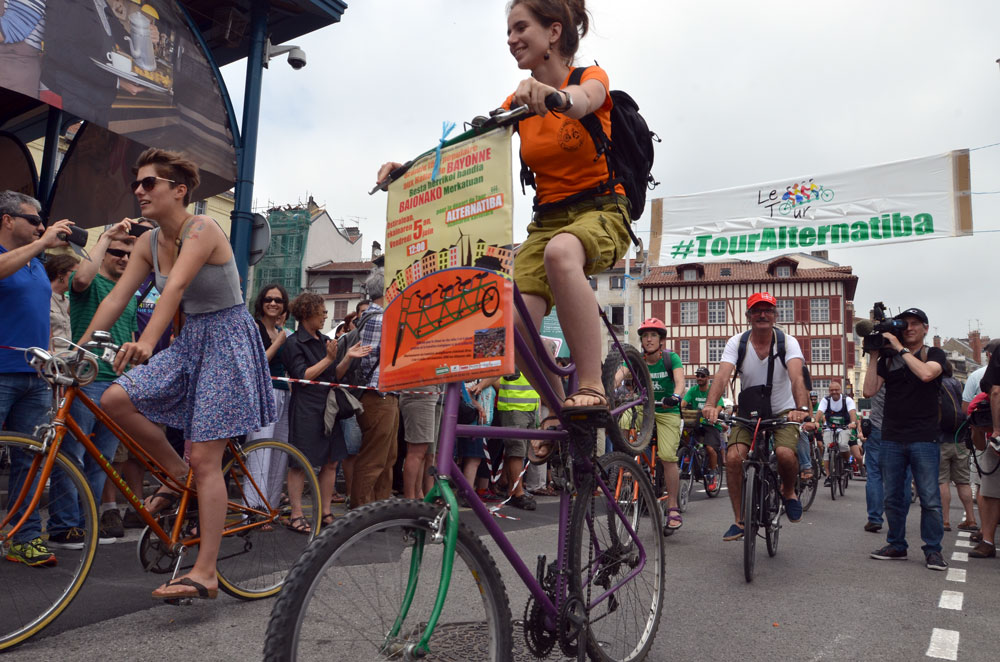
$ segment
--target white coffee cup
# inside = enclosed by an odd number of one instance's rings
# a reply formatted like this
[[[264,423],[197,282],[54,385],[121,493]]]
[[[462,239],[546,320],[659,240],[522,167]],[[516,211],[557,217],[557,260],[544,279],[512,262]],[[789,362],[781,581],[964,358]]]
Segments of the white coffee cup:
[[[116,51],[106,53],[106,57],[110,64],[113,68],[123,72],[131,72],[132,68],[132,61],[128,56]]]

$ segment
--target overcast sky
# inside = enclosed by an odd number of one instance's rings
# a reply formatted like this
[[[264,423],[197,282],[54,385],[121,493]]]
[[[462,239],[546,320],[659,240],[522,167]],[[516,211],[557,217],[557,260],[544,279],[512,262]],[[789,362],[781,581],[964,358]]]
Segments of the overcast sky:
[[[989,0],[950,2],[924,0],[792,2],[774,1],[587,0],[593,17],[591,34],[582,42],[578,64],[597,62],[608,71],[612,88],[626,90],[636,99],[650,127],[660,135],[653,172],[661,184],[651,196],[692,193],[865,166],[1000,143],[1000,2]],[[360,217],[366,257],[374,238],[383,243],[386,195],[367,196],[379,165],[388,159],[404,161],[431,147],[440,136],[442,120],[462,122],[497,106],[524,76],[507,50],[505,0],[351,0],[342,22],[297,40],[309,57],[306,68],[295,72],[281,58],[265,74],[254,198],[257,207],[305,202],[310,194],[335,217]],[[852,267],[860,279],[854,305],[862,312],[881,299],[894,311],[916,305],[928,312],[933,333],[958,337],[977,327],[986,335],[1000,336],[1000,307],[990,304],[1000,236],[1000,194],[973,195],[975,236],[831,251],[829,259]],[[971,152],[972,189],[976,192],[1000,192],[1000,145]],[[242,113],[243,68],[235,64],[223,70],[238,113]],[[530,197],[516,193],[514,240],[523,239],[530,212]],[[648,246],[648,208],[638,226]]]

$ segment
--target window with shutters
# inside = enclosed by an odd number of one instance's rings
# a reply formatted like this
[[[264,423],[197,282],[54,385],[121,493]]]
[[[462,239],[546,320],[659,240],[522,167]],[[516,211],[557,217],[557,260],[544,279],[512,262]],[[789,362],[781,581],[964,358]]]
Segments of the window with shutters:
[[[619,290],[624,289],[624,277],[612,276],[609,280],[609,286],[611,290]]]
[[[678,353],[683,364],[687,364],[690,363],[690,340],[679,340],[679,347],[680,351]]]
[[[682,279],[685,281],[693,281],[697,280],[698,273],[696,269],[691,268],[683,270]]]
[[[810,300],[810,322],[829,322],[830,318],[829,298],[814,298]]]
[[[698,301],[685,301],[680,303],[680,324],[685,325],[693,325],[698,323]]]
[[[777,323],[794,323],[794,299],[779,299],[777,303]]]
[[[328,293],[333,294],[349,293],[352,292],[353,286],[353,279],[348,277],[341,277],[337,278],[329,278]]]
[[[726,324],[726,302],[723,300],[707,301],[708,317],[708,324]]]
[[[333,320],[343,320],[347,314],[348,306],[348,300],[338,300],[334,302],[334,309]]]
[[[829,363],[831,359],[830,339],[826,338],[820,339],[811,339],[811,363]]]
[[[708,351],[708,362],[713,363],[720,362],[725,348],[726,343],[726,339],[710,339],[707,341]]]

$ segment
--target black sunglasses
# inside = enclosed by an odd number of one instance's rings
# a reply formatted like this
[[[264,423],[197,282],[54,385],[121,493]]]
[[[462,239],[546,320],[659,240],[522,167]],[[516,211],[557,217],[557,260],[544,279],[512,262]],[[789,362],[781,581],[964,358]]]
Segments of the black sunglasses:
[[[278,298],[272,297],[265,297],[261,300],[264,304],[275,303],[285,303],[284,299],[279,297]]]
[[[141,185],[143,189],[148,192],[154,189],[158,180],[177,184],[177,181],[155,176],[147,176],[140,180],[136,180],[131,183],[130,190],[134,192],[136,188]]]
[[[112,256],[118,258],[130,257],[131,253],[130,251],[124,251],[126,250],[108,248],[106,251],[107,254]]]
[[[19,218],[26,220],[30,223],[37,227],[44,224],[44,220],[40,216],[36,215],[11,214],[12,217]]]

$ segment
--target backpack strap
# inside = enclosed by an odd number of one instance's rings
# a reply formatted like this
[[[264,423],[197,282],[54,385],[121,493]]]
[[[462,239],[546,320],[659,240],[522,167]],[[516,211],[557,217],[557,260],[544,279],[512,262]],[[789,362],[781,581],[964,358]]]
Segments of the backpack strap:
[[[746,353],[748,340],[751,332],[749,330],[741,334],[737,352],[737,360],[732,377],[732,385],[734,392],[737,375],[738,377]]]
[[[777,340],[777,356],[780,360],[787,372],[787,366],[785,360],[785,333],[780,329],[774,329]]]

